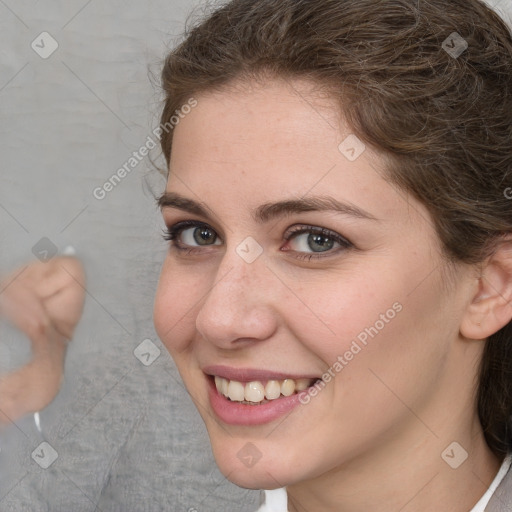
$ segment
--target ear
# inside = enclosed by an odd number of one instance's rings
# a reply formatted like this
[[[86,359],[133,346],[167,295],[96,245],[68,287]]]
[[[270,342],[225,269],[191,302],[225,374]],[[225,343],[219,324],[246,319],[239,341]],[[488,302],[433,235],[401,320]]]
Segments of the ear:
[[[512,235],[509,235],[500,241],[492,255],[482,264],[481,271],[478,281],[478,285],[461,323],[460,331],[463,336],[470,339],[483,340],[495,333],[512,321]]]

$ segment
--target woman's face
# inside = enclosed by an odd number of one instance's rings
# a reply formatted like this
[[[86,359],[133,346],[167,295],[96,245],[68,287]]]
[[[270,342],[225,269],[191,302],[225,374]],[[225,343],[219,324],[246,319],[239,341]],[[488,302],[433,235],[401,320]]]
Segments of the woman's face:
[[[161,205],[167,227],[177,228],[162,270],[154,311],[156,330],[175,361],[186,386],[206,424],[216,459],[225,476],[239,485],[251,488],[270,488],[288,485],[327,473],[353,461],[384,456],[384,451],[419,445],[425,436],[445,422],[444,411],[465,386],[470,389],[472,376],[453,361],[460,344],[459,324],[467,299],[467,281],[461,273],[447,282],[446,268],[429,214],[421,204],[383,179],[384,159],[357,140],[340,120],[333,102],[315,96],[307,83],[274,81],[261,85],[199,95],[197,106],[175,128],[169,181]],[[440,438],[440,448],[454,440]]]

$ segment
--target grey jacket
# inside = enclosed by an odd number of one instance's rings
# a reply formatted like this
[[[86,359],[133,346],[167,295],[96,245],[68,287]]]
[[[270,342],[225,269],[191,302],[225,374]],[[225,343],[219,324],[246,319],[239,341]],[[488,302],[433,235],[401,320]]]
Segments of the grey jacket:
[[[512,512],[512,467],[511,467],[494,493],[485,509],[485,512]]]

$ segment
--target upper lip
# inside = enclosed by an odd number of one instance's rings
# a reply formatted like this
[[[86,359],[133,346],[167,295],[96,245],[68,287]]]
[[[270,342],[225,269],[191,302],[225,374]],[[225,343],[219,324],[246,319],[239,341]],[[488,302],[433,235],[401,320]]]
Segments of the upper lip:
[[[263,369],[241,368],[237,368],[220,365],[210,365],[202,368],[202,370],[206,375],[215,376],[231,380],[243,382],[277,380],[294,379],[317,379],[317,376],[309,374],[304,375],[292,374],[284,372]]]

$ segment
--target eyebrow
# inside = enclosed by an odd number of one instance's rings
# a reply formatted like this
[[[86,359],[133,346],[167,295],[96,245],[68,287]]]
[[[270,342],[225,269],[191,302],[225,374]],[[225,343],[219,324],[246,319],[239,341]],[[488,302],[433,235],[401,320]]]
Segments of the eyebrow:
[[[252,211],[252,215],[255,220],[261,223],[266,223],[273,219],[296,213],[318,211],[330,211],[357,218],[377,221],[377,218],[364,210],[354,205],[341,202],[329,196],[315,196],[305,198],[282,200],[284,201],[264,203]],[[199,202],[185,197],[173,192],[166,192],[158,199],[158,205],[160,209],[169,208],[179,209],[198,216],[209,217],[208,210]]]

